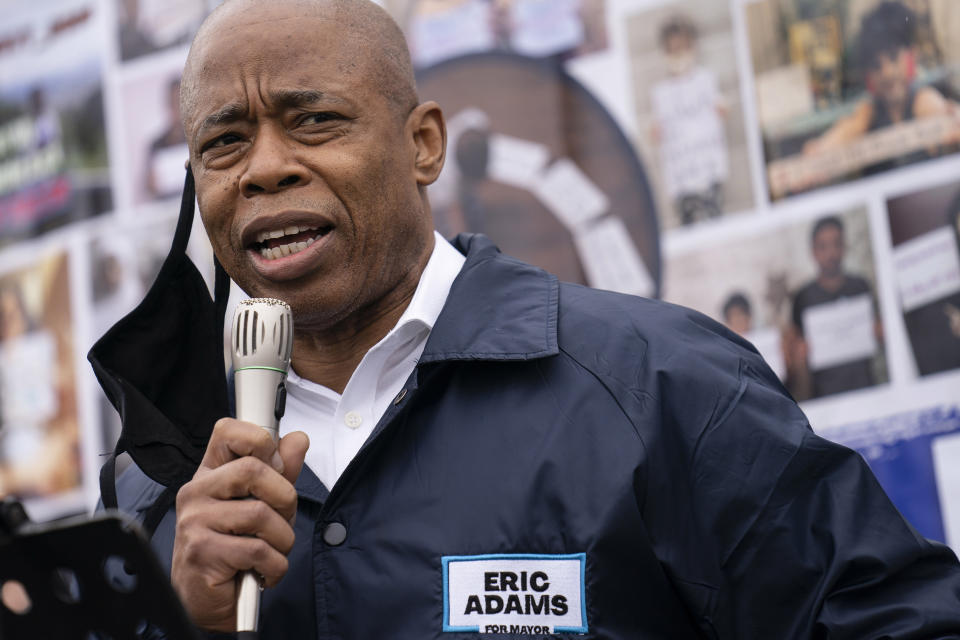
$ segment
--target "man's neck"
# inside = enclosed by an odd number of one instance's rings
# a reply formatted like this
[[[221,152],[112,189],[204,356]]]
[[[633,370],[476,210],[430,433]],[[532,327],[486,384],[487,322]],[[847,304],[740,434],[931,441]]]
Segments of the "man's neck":
[[[389,333],[399,320],[412,299],[414,289],[384,312],[369,318],[362,324],[353,323],[324,330],[308,330],[295,332],[292,367],[300,377],[322,385],[339,393],[343,392],[349,380],[366,353]]]
[[[843,285],[846,279],[846,277],[842,271],[839,271],[834,274],[820,274],[817,279],[817,282],[821,288],[830,293],[833,293],[839,290]]]

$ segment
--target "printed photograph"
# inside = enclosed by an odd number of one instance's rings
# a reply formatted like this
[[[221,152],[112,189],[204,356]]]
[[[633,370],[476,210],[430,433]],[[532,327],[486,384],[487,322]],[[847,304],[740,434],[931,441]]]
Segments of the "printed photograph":
[[[160,69],[142,77],[126,80],[121,87],[123,109],[122,120],[127,159],[123,167],[133,206],[156,200],[178,199],[182,192],[185,176],[185,162],[189,156],[186,140],[180,120],[179,94],[182,63],[175,64],[166,69]]]
[[[406,32],[415,67],[424,68],[454,57],[474,53],[501,51],[539,58],[555,58],[561,61],[606,48],[607,42],[605,15],[606,0],[392,0],[387,0],[384,4]]]
[[[418,82],[421,97],[443,103],[447,126],[447,159],[439,179],[428,190],[436,227],[448,239],[463,231],[487,234],[503,252],[545,268],[563,280],[626,293],[657,296],[660,276],[659,234],[649,181],[632,145],[600,102],[581,84],[553,62],[507,53],[486,53],[460,57],[421,72]]]
[[[960,111],[957,73],[960,54],[956,34],[960,28],[960,8],[951,0],[763,0],[745,5],[746,18],[769,191],[773,200],[819,187],[873,175],[957,151],[960,140]]]
[[[221,0],[116,0],[117,32],[119,55],[123,62],[171,47],[188,44],[204,18]]]
[[[639,136],[638,147],[652,176],[663,230],[719,218],[729,212],[741,212],[753,208],[753,195],[730,13],[728,3],[686,1],[665,3],[654,9],[633,14],[626,20],[632,81]]]
[[[803,223],[796,223],[670,258],[665,266],[664,299],[702,311],[752,343],[799,402],[882,384],[888,380],[882,322],[876,299],[877,285],[867,212],[861,207],[847,212],[825,213]]]
[[[78,439],[78,420],[67,255],[60,253],[40,260],[28,267],[0,274],[0,496],[14,495],[20,498],[41,498],[66,492],[81,486],[81,467]]]
[[[57,0],[41,3],[20,0],[6,5],[0,35],[5,45],[0,47],[0,245],[39,234],[72,221],[89,218],[112,208],[105,126],[101,63],[103,38],[95,1]]]
[[[893,198],[886,203],[893,247],[892,256],[899,301],[917,369],[921,376],[960,368],[960,181],[950,184]]]

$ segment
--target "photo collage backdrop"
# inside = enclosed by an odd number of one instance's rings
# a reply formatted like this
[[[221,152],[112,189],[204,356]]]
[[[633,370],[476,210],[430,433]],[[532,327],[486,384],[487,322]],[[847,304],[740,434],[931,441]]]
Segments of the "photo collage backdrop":
[[[449,132],[446,168],[429,192],[437,227],[447,237],[463,231],[485,232],[507,253],[542,266],[567,280],[694,307],[752,342],[805,410],[815,431],[861,451],[901,510],[923,534],[960,548],[960,407],[960,82],[960,6],[948,0],[381,0],[408,35],[422,99],[436,99],[443,106]],[[172,239],[187,154],[178,111],[179,78],[191,36],[218,0],[12,0],[0,31],[0,313],[0,493],[22,495],[37,518],[87,511],[96,504],[98,467],[120,427],[84,359],[92,343],[138,302],[152,281]],[[207,278],[212,277],[212,256],[198,223],[189,252]],[[32,463],[39,450],[57,454]]]

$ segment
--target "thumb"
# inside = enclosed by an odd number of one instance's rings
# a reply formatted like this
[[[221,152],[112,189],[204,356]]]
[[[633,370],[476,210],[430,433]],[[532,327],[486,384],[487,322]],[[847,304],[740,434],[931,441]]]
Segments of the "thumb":
[[[282,475],[293,485],[300,473],[305,457],[306,452],[309,446],[309,439],[307,435],[300,431],[296,431],[287,434],[278,442],[278,451],[284,463],[284,468]]]

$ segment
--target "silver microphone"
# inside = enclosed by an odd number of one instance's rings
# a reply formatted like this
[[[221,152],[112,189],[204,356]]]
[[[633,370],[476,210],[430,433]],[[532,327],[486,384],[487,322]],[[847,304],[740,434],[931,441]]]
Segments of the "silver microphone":
[[[241,301],[236,308],[232,327],[231,346],[234,374],[236,419],[258,425],[265,429],[277,440],[279,423],[285,408],[286,393],[284,383],[291,360],[293,330],[291,309],[284,301],[266,298],[256,298]],[[260,599],[260,579],[251,571],[243,571],[238,578],[237,613],[237,629],[239,633],[255,634],[258,627]]]

